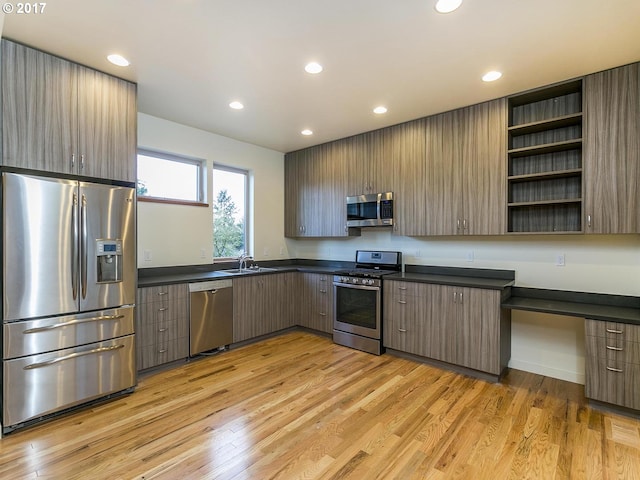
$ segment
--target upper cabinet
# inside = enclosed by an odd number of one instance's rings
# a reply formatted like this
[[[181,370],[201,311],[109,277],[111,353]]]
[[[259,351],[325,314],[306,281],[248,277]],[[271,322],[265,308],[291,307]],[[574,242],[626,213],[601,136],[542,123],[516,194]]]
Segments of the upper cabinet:
[[[519,233],[564,233],[581,231],[582,194],[583,169],[582,164],[582,80],[569,82],[532,91],[509,98],[508,151],[508,232]]]
[[[136,130],[136,85],[28,47],[2,39],[2,164],[7,166],[131,182],[135,182]]]
[[[506,173],[504,165],[506,108],[504,98],[480,104],[426,118],[426,159],[424,183],[424,207],[425,222],[423,235],[499,235],[505,232],[505,218],[504,205],[505,201],[504,184]]]
[[[585,78],[585,113],[584,158],[585,179],[584,194],[584,233],[640,233],[640,124],[640,63],[630,65],[590,75]]]
[[[426,218],[424,214],[425,202],[424,188],[425,170],[425,158],[426,122],[424,118],[384,129],[384,156],[392,171],[387,173],[386,183],[381,184],[394,193],[394,221],[393,232],[396,234],[412,236],[423,235],[426,230]]]
[[[285,158],[285,237],[337,237],[350,235],[346,225],[346,171],[347,165],[344,159],[348,152],[348,146],[345,141],[338,141],[287,154]]]
[[[346,175],[347,179],[347,195],[352,196],[366,194],[390,192],[394,192],[394,171],[392,163],[387,155],[388,151],[385,147],[387,141],[388,129],[381,129],[337,141],[344,144],[345,152],[343,159],[347,165]]]

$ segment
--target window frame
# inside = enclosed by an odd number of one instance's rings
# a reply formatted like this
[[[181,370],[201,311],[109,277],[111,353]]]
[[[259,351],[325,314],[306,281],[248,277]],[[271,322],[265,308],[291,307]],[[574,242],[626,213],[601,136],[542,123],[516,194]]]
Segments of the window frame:
[[[164,197],[160,197],[145,195],[137,195],[137,201],[158,203],[184,205],[193,206],[208,207],[207,196],[207,163],[205,159],[146,148],[138,147],[136,154],[136,190],[138,185],[137,163],[139,155],[196,166],[197,168],[197,177],[196,181],[198,198],[196,201]]]
[[[217,170],[240,174],[244,175],[244,233],[245,251],[244,253],[253,257],[252,250],[254,245],[250,241],[250,236],[251,226],[249,221],[251,212],[250,203],[250,171],[242,168],[220,164],[214,162],[212,168],[212,197],[215,197],[215,186],[214,175]],[[237,260],[237,257],[217,257],[213,256],[213,262],[225,262]],[[215,198],[212,198],[212,210],[211,214],[212,224],[212,228],[214,225],[214,217],[213,206],[216,200]],[[213,237],[215,240],[215,230],[213,230]],[[213,252],[215,256],[215,248]]]

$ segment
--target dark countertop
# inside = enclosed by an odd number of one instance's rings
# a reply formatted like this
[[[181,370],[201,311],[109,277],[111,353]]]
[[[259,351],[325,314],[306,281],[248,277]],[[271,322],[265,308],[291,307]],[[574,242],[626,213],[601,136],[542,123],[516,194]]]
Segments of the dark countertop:
[[[300,272],[333,274],[334,271],[344,269],[344,266],[334,265],[329,266],[316,264],[307,265],[294,263],[280,263],[276,265],[261,262],[260,266],[267,266],[276,270],[265,272],[259,272],[248,274],[233,274],[225,273],[220,270],[211,270],[212,266],[176,267],[172,267],[148,269],[142,269],[138,271],[138,287],[149,287],[173,284],[198,282],[205,281],[237,278],[241,277],[252,276],[268,275],[286,272]],[[223,267],[226,268],[237,268],[237,264]]]
[[[406,273],[391,274],[384,277],[385,280],[397,280],[420,283],[427,283],[465,287],[502,290],[514,284],[514,280],[457,275],[426,274],[420,273],[404,272]]]
[[[640,297],[578,292],[516,287],[512,289],[512,296],[502,302],[502,307],[512,309],[580,317],[590,319],[640,325]]]
[[[219,269],[236,268],[238,264],[216,265],[219,270],[212,270],[212,265],[177,267],[165,267],[139,270],[138,281],[138,287],[147,287],[171,284],[186,283],[260,275],[266,275],[292,271],[333,274],[337,271],[352,268],[354,263],[348,262],[338,262],[303,260],[296,259],[290,261],[260,262],[260,266],[275,268],[275,271],[246,274],[230,274],[221,272]],[[504,270],[478,269],[450,267],[417,266],[406,265],[407,272],[389,275],[384,278],[407,281],[492,289],[503,289],[514,284],[515,272]]]

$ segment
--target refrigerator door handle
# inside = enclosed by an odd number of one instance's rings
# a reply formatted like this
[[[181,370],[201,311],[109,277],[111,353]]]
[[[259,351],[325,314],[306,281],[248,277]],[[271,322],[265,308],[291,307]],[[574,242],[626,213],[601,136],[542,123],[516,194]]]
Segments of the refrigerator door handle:
[[[60,357],[54,358],[54,359],[42,362],[30,364],[23,367],[23,370],[28,370],[46,367],[52,365],[68,360],[79,357],[83,356],[103,353],[112,351],[126,347],[124,344],[112,345],[114,346],[102,347],[97,348],[84,352],[73,353]]]
[[[51,325],[41,327],[37,327],[25,330],[21,333],[26,334],[30,334],[62,328],[84,323],[93,322],[116,320],[122,319],[126,316],[123,314],[118,315],[106,315],[95,317],[88,318],[84,319],[77,319],[66,322],[58,323]]]
[[[87,255],[88,242],[87,223],[87,204],[86,197],[83,193],[82,197],[81,214],[81,243],[82,241],[80,258],[81,266],[81,283],[82,299],[86,299],[87,287],[87,264],[88,260]]]
[[[78,263],[79,257],[78,250],[79,240],[78,221],[77,217],[78,201],[77,193],[73,193],[72,216],[72,248],[71,271],[72,293],[73,299],[76,300],[78,293]]]

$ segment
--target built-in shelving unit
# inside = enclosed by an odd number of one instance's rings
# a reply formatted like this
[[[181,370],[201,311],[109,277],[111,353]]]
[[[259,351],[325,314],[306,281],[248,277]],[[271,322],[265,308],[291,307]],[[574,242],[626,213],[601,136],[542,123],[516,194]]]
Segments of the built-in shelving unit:
[[[582,232],[582,121],[582,79],[569,82],[509,97],[508,152],[508,174],[507,178],[508,202],[508,231],[514,233],[555,233]]]

